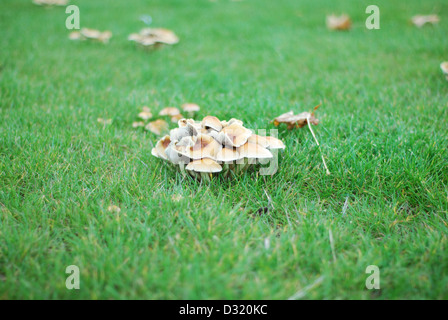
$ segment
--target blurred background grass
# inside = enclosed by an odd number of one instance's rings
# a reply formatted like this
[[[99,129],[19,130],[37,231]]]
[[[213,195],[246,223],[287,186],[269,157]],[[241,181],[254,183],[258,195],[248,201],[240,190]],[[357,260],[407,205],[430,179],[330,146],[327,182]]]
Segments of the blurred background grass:
[[[297,1],[287,0],[203,1],[73,1],[81,10],[81,26],[113,31],[113,37],[108,45],[69,41],[64,8],[41,8],[26,0],[3,0],[0,6],[0,120],[0,298],[168,298],[285,299],[323,275],[324,283],[306,294],[308,298],[447,298],[448,269],[447,244],[447,84],[438,65],[447,59],[448,2],[444,1],[376,1],[381,11],[381,30],[365,29],[365,9],[371,1]],[[252,129],[271,129],[270,119],[289,110],[306,111],[323,102],[317,114],[322,124],[315,128],[332,175],[326,177],[317,147],[307,129],[278,132],[288,147],[281,156],[279,173],[272,177],[261,177],[251,173],[229,181],[218,179],[207,186],[183,178],[149,154],[157,136],[130,127],[142,105],[147,105],[156,113],[165,106],[178,106],[185,102],[196,102],[203,108],[197,118],[211,114],[223,119],[240,118]],[[125,39],[143,27],[140,15],[149,14],[153,19],[152,26],[173,29],[182,40],[178,45],[151,52],[139,49]],[[355,24],[350,32],[329,32],[325,26],[326,14],[348,12]],[[73,263],[81,267],[81,291],[70,291],[65,288],[65,267]],[[374,264],[381,268],[382,291],[365,290],[365,267]],[[439,13],[441,21],[438,25],[417,29],[409,21],[414,14]],[[266,192],[272,197],[275,209],[260,217],[252,215],[256,210],[267,205]],[[98,117],[114,119],[112,125],[104,127],[96,122]],[[120,215],[106,211],[111,203],[122,207]],[[336,262],[329,241],[329,229],[334,234]],[[346,215],[341,214],[346,198],[349,206]]]

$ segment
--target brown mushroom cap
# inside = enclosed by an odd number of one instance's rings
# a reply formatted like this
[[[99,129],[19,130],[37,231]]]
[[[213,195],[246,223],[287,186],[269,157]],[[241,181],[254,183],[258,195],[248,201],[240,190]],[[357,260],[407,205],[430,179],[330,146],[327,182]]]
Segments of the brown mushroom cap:
[[[171,117],[179,115],[180,113],[179,109],[178,109],[174,107],[168,107],[163,109],[159,112],[160,117],[161,116],[169,116]]]
[[[327,27],[332,30],[349,30],[351,27],[352,22],[349,16],[345,14],[344,14],[340,16],[332,15],[327,16],[326,21]]]
[[[179,143],[177,143],[175,148],[177,152],[194,160],[205,158],[209,158],[214,159],[217,153],[221,150],[222,146],[214,139],[210,136],[204,134],[200,134],[196,137],[196,143],[192,146],[185,146]]]
[[[140,31],[140,35],[147,39],[153,39],[154,41],[155,42],[167,44],[175,44],[179,42],[179,38],[177,37],[173,31],[167,29],[161,28],[145,28]]]
[[[246,144],[238,148],[237,149],[241,157],[247,158],[250,159],[264,159],[273,158],[273,156],[271,152],[257,144],[256,144],[248,142]]]
[[[222,129],[220,133],[221,137],[221,143],[227,145],[234,147],[239,147],[245,144],[249,138],[252,134],[252,131],[248,129],[237,123],[233,123]]]
[[[203,118],[202,123],[201,123],[203,128],[211,128],[217,131],[221,131],[222,127],[222,125],[220,121],[217,117],[213,116],[207,116]]]
[[[78,31],[74,31],[69,34],[69,39],[72,40],[80,40],[82,37],[81,33]]]
[[[171,117],[171,122],[176,123],[178,123],[179,120],[184,118],[182,114],[179,114]]]
[[[222,171],[222,167],[215,161],[214,160],[205,158],[206,159],[201,159],[190,162],[185,169],[188,170],[203,173],[213,173],[220,172]]]
[[[200,108],[197,104],[191,103],[186,103],[182,105],[182,110],[186,112],[196,112],[200,110]]]
[[[165,121],[160,119],[149,123],[145,128],[147,130],[148,130],[157,135],[160,135],[162,132],[167,131],[168,131],[168,123]]]
[[[171,142],[170,137],[169,135],[166,135],[156,143],[156,146],[151,150],[152,155],[165,160],[168,160],[168,158],[165,152]]]

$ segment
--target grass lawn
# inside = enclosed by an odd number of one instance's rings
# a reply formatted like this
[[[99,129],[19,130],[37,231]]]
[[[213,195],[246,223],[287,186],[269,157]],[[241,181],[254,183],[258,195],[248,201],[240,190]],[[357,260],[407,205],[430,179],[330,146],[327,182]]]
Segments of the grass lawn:
[[[0,195],[0,299],[54,299],[113,299],[136,298],[163,299],[286,299],[323,277],[313,288],[305,291],[304,299],[448,299],[448,84],[438,66],[448,58],[448,4],[446,0],[362,1],[231,0],[71,1],[81,9],[81,27],[110,29],[114,35],[109,44],[69,41],[64,7],[46,9],[32,4],[30,0],[2,0],[0,6]],[[156,113],[165,106],[179,106],[185,102],[195,102],[202,107],[197,119],[210,114],[226,120],[236,116],[252,129],[272,129],[271,119],[289,110],[308,111],[321,102],[317,115],[322,124],[313,127],[332,175],[327,176],[317,147],[307,127],[292,132],[280,127],[279,136],[288,147],[280,156],[280,169],[273,177],[249,173],[229,180],[218,178],[207,184],[184,178],[150,153],[158,137],[148,131],[135,129],[131,126],[142,106],[147,105]],[[173,29],[182,41],[177,45],[148,53],[125,39],[144,26],[138,16],[151,14],[154,26]],[[325,27],[326,14],[348,12],[355,24],[350,32],[330,32]],[[408,22],[413,15],[436,13],[442,18],[439,24],[418,29]],[[367,5],[377,4],[381,11],[381,30],[366,30]],[[381,290],[366,290],[366,267],[370,265],[377,265],[381,273]],[[65,268],[70,265],[80,266],[81,290],[67,290]],[[253,213],[268,204],[267,193],[272,199],[274,210],[260,216]],[[108,212],[110,204],[121,207],[120,214]],[[112,119],[112,125],[103,126],[96,118]]]

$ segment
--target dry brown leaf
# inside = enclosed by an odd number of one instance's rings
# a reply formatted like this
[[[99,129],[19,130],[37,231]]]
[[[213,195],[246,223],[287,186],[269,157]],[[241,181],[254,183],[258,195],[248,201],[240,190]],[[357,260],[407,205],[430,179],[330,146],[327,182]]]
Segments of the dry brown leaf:
[[[319,105],[314,108],[314,110],[312,113],[308,112],[303,112],[294,116],[293,111],[283,114],[277,117],[273,120],[274,126],[278,126],[282,123],[283,123],[287,124],[287,128],[290,130],[294,128],[301,128],[307,125],[309,120],[310,123],[314,125],[318,125],[319,124],[319,120],[314,116],[314,111],[318,109],[320,105]]]
[[[350,29],[352,24],[351,20],[349,16],[345,14],[338,16],[337,16],[333,14],[328,16],[327,15],[326,21],[327,27],[331,30],[348,30]]]
[[[440,20],[439,16],[435,14],[431,14],[433,15],[417,15],[412,17],[411,20],[414,25],[420,28],[424,26],[426,24],[437,24]]]

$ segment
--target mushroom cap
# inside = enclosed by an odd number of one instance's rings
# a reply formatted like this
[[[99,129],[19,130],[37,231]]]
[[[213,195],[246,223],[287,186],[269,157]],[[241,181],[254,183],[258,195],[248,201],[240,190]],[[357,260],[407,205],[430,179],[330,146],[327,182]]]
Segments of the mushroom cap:
[[[221,131],[222,127],[222,125],[220,121],[217,117],[213,116],[207,116],[203,118],[202,123],[201,123],[203,128],[211,128],[217,131]]]
[[[171,117],[171,122],[176,123],[178,123],[179,120],[184,118],[182,114],[177,114],[179,115],[175,115]]]
[[[268,148],[269,147],[269,143],[267,139],[267,137],[262,136],[254,134],[253,134],[248,138],[247,142],[248,142],[260,145],[261,146],[264,148]]]
[[[173,31],[167,29],[161,28],[145,28],[140,31],[141,35],[148,38],[153,38],[156,42],[168,44],[175,44],[179,42],[179,39]]]
[[[428,23],[435,24],[439,22],[440,20],[439,16],[435,14],[431,14],[433,15],[417,15],[412,17],[411,20],[414,25],[420,28],[421,27]]]
[[[233,147],[239,147],[245,144],[249,138],[252,135],[252,131],[248,129],[237,123],[233,123],[222,129],[220,133],[221,136],[225,138],[221,142],[222,144],[229,145]]]
[[[112,36],[112,32],[110,31],[105,31],[103,32],[102,32],[98,38],[101,42],[106,43],[109,41]]]
[[[148,120],[148,119],[152,118],[152,114],[150,110],[147,106],[144,106],[142,109],[142,113],[141,111],[138,115],[138,117],[144,120]]]
[[[88,39],[97,39],[101,36],[102,32],[98,30],[94,29],[86,28],[82,28],[80,31],[81,35]]]
[[[237,149],[241,157],[252,159],[262,159],[273,158],[273,156],[271,152],[257,144],[256,144],[248,142],[246,144],[238,148]]]
[[[332,30],[349,30],[351,27],[352,22],[349,16],[345,14],[338,16],[337,16],[333,14],[328,16],[327,15],[326,21],[327,27]]]
[[[166,148],[167,149],[171,142],[170,136],[169,135],[165,135],[164,137],[157,142],[155,147],[151,150],[152,155],[165,160],[168,160],[168,158],[165,152]]]
[[[237,150],[233,149],[235,148],[223,147],[216,155],[215,157],[216,161],[221,162],[231,162],[236,160],[241,159],[241,157]]]
[[[72,40],[80,40],[82,37],[81,33],[78,31],[74,31],[69,34],[69,39]]]
[[[157,135],[160,135],[162,132],[167,131],[168,131],[168,123],[165,121],[160,119],[151,122],[144,128],[147,130],[148,130]]]
[[[200,108],[197,104],[191,103],[186,103],[181,106],[183,111],[188,112],[196,112],[200,110]]]
[[[448,75],[448,62],[442,62],[440,66],[441,69],[443,73]]]
[[[185,137],[189,137],[196,136],[198,133],[195,128],[190,126],[185,126],[187,127],[181,127],[173,129],[170,131],[170,135],[174,141],[179,141],[183,138]]]
[[[180,114],[180,110],[174,107],[167,107],[163,109],[159,112],[160,117],[161,116],[176,116]]]
[[[192,146],[185,146],[177,142],[175,149],[181,154],[190,158],[190,159],[197,160],[203,158],[207,158],[214,159],[217,153],[221,150],[222,146],[214,139],[210,136],[203,134],[199,134],[196,138],[195,144]]]
[[[201,159],[190,162],[186,167],[186,171],[187,170],[198,172],[212,173],[221,172],[222,168],[220,164],[219,164],[215,161],[211,159],[203,158],[205,159]]]
[[[282,141],[274,137],[270,136],[265,136],[267,137],[264,137],[268,143],[267,149],[272,149],[270,150],[279,149],[285,149],[286,147]]]

